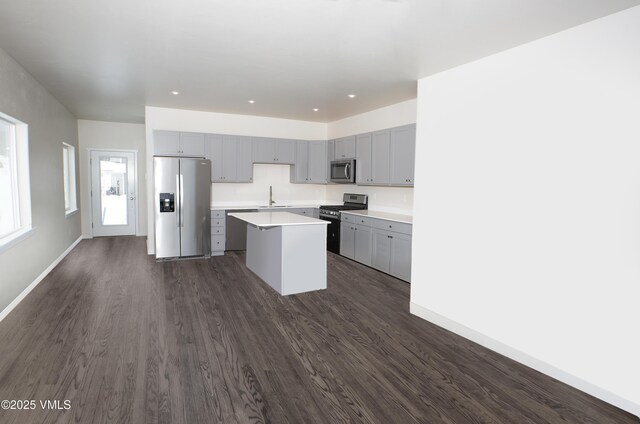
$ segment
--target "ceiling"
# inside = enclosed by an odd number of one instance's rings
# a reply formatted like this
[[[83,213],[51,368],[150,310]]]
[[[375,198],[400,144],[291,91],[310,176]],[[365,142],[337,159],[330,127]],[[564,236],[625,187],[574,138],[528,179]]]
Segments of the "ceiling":
[[[144,105],[277,117],[327,122],[416,97],[417,79],[639,4],[640,0],[205,0],[34,0],[0,0],[0,45],[78,118],[126,122],[144,122]]]

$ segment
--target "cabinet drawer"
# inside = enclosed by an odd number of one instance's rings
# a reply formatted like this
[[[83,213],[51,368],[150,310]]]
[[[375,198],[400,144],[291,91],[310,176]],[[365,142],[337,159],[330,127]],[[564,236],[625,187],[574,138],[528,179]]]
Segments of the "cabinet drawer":
[[[355,216],[346,214],[341,214],[341,220],[342,222],[355,223]]]
[[[395,222],[395,221],[382,220],[378,219],[372,219],[373,227],[376,228],[410,235],[412,234],[412,226],[411,224]]]
[[[224,251],[225,249],[225,236],[223,235],[212,235],[211,238],[211,251]]]
[[[223,210],[212,210],[211,213],[211,217],[213,221],[213,219],[224,218],[224,215],[225,211]]]
[[[211,227],[211,235],[214,236],[224,236],[225,234],[225,227],[223,226],[215,226]]]
[[[355,216],[355,223],[361,226],[366,226],[371,227],[372,225],[372,219],[367,217],[361,216]]]
[[[224,227],[225,225],[225,221],[224,217],[220,217],[222,218],[212,218],[211,221],[211,226],[214,227],[219,226]]]

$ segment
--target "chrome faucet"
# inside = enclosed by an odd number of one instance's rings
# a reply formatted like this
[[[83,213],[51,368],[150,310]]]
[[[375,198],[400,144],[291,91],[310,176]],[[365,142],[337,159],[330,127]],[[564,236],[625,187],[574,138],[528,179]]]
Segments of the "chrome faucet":
[[[269,189],[269,206],[271,206],[275,203],[277,203],[273,200],[272,193],[272,186],[270,186]]]

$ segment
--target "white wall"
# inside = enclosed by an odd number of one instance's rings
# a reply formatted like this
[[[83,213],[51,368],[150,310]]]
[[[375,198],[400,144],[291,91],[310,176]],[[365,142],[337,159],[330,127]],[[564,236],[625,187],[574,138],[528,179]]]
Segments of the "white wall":
[[[62,142],[78,146],[76,118],[49,93],[27,72],[0,48],[0,111],[28,125],[29,155],[29,166],[32,221],[33,230],[30,236],[14,245],[0,252],[0,317],[8,305],[15,306],[12,302],[32,284],[53,263],[80,237],[80,214],[75,213],[65,217],[63,178]]]
[[[414,99],[328,123],[327,128],[328,139],[331,139],[414,123],[416,122],[416,100]],[[364,186],[348,185],[328,185],[327,190],[327,201],[342,202],[342,193],[351,192],[369,195],[369,209],[404,214],[412,214],[413,206],[413,188],[401,187]]]
[[[145,178],[146,172],[146,151],[145,128],[143,124],[118,123],[87,120],[78,120],[78,134],[80,150],[80,187],[82,211],[82,231],[83,237],[88,238],[92,236],[91,225],[91,204],[90,187],[91,183],[89,162],[90,154],[90,149],[115,150],[135,150],[138,154],[137,172],[138,190],[137,194],[138,212],[137,235],[147,235],[147,219],[146,186]]]
[[[255,136],[273,137],[310,140],[327,140],[327,125],[322,123],[254,116],[151,107],[147,106],[145,111],[148,181],[147,187],[148,249],[149,254],[154,254],[154,220],[152,172],[153,166],[153,133],[155,129]],[[287,203],[299,203],[307,200],[320,201],[325,198],[325,187],[316,185],[294,185],[289,183],[288,166],[274,165],[254,165],[254,182],[250,184],[214,184],[212,188],[212,203],[223,205],[238,202],[239,204],[262,203],[268,202],[268,185],[274,185],[274,199],[278,201],[281,195],[288,194]]]
[[[212,205],[219,206],[266,205],[269,200],[269,187],[273,187],[273,198],[277,205],[290,205],[317,204],[324,201],[326,197],[326,185],[294,184],[290,183],[290,165],[260,164],[254,164],[253,183],[220,183],[212,184]]]
[[[548,373],[631,412],[640,415],[640,200],[640,6],[418,81],[418,136],[413,238],[412,311]]]

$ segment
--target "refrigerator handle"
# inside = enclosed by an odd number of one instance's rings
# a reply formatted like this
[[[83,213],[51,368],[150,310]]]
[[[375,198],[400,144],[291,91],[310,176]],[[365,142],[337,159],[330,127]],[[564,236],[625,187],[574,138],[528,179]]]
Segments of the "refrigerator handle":
[[[184,227],[184,215],[183,211],[184,201],[184,178],[183,174],[179,174],[179,197],[180,207],[179,220],[180,227]]]
[[[176,209],[176,226],[179,227],[181,226],[181,221],[180,217],[181,213],[180,190],[179,188],[180,186],[180,174],[176,174],[176,187],[178,191],[175,201]]]

